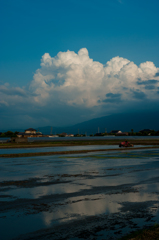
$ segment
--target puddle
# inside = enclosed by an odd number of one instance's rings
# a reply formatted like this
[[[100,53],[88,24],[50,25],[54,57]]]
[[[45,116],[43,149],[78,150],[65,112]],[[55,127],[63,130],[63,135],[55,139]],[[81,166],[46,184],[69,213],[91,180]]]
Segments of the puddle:
[[[56,240],[63,239],[79,240],[84,239],[93,239],[97,240],[106,239],[116,239],[126,233],[148,225],[152,225],[159,220],[159,149],[154,149],[148,150],[143,150],[129,151],[119,152],[93,153],[56,156],[46,156],[23,158],[0,158],[0,217],[1,235],[3,240],[20,239],[52,239]]]

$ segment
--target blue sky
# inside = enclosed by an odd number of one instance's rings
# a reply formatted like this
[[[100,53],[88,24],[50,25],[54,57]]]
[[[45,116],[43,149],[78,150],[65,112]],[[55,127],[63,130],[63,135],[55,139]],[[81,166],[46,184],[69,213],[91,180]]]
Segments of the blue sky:
[[[125,112],[131,107],[132,111],[156,109],[159,93],[158,77],[159,67],[159,33],[158,29],[159,21],[159,1],[138,0],[61,0],[57,1],[51,0],[1,0],[0,20],[1,22],[1,34],[0,43],[1,47],[0,70],[0,104],[1,118],[0,123],[2,128],[11,127],[17,127],[17,118],[21,127],[53,125],[66,125],[114,113],[118,110]],[[70,116],[67,120],[61,119],[64,111],[68,112]],[[157,81],[148,83],[143,81],[155,80]],[[8,119],[13,116],[12,124]],[[71,64],[66,63],[69,57]],[[96,68],[96,72],[92,75],[94,68]],[[140,66],[140,64],[148,62],[147,64]],[[113,70],[108,69],[109,64]],[[52,61],[50,65],[47,65],[49,61]],[[14,117],[11,110],[14,109]],[[124,84],[127,89],[123,90]],[[64,53],[59,56],[59,52]],[[73,65],[76,61],[76,67]],[[55,113],[51,115],[50,111]],[[128,97],[132,94],[132,98]]]

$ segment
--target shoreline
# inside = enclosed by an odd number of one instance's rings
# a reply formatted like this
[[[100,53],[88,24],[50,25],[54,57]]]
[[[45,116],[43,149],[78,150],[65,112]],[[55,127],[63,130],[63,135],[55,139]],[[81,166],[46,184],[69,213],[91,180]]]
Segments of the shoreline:
[[[145,149],[152,149],[159,148],[159,146],[154,146],[150,147],[141,147],[122,148],[110,149],[106,149],[84,150],[68,151],[51,152],[47,152],[31,153],[27,153],[11,154],[0,154],[0,157],[4,158],[8,158],[23,157],[40,156],[44,156],[59,155],[76,154],[88,153],[93,152],[99,152],[122,151],[132,150]]]

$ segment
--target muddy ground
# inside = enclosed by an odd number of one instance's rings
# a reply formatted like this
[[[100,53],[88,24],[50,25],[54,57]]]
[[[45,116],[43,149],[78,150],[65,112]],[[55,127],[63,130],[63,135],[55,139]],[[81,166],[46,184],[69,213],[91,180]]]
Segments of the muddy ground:
[[[89,153],[94,152],[108,152],[111,150],[109,149],[94,149],[96,150],[90,149],[92,150],[83,150],[61,151],[40,152],[32,153],[20,153],[0,154],[0,157],[6,157],[4,158],[13,157],[11,158],[23,157],[40,156],[58,155],[77,154]],[[142,147],[120,148],[117,146],[119,148],[111,149],[113,151],[126,151],[133,150],[146,149],[154,149],[159,147],[157,146],[148,146]]]
[[[51,142],[46,141],[42,142],[43,141],[37,142],[19,143],[13,143],[15,142],[9,143],[0,143],[0,149],[7,148],[31,148],[44,147],[69,146],[73,146],[92,145],[119,145],[120,142],[123,141],[123,137],[122,139],[112,139],[102,138],[102,141],[101,139],[95,140],[89,139],[91,140],[71,140],[71,139],[68,141],[55,141],[55,140]],[[131,139],[130,142],[135,145],[158,145],[159,147],[159,139]]]
[[[12,158],[0,158],[0,235],[2,240],[21,239],[69,239],[73,240],[92,239],[96,240],[107,239],[118,239],[124,235],[134,230],[149,226],[159,221],[159,149],[147,149],[141,150],[114,152],[89,153],[69,155],[47,156]]]

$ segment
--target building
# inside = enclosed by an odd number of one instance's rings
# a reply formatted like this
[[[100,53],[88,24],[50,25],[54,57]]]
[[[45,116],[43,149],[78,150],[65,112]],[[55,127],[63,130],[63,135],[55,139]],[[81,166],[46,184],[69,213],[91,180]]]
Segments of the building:
[[[120,133],[116,133],[116,136],[128,136],[130,134],[127,132],[120,132],[122,133],[118,132]]]
[[[25,132],[19,132],[17,135],[17,137],[21,138],[24,137],[22,138],[33,137],[41,137],[44,135],[40,132],[36,132],[38,131],[32,128],[28,128],[30,129],[26,129]]]
[[[122,131],[118,130],[113,130],[109,133],[111,134],[115,134],[122,133]]]
[[[66,136],[70,137],[74,137],[74,134],[69,134]]]
[[[148,129],[144,129],[139,131],[141,133],[149,133],[155,130]]]
[[[25,130],[25,134],[36,134],[36,131],[38,131],[32,128],[30,128]]]
[[[154,130],[148,129],[142,129],[144,130],[140,130],[139,133],[142,135],[149,135],[149,137],[152,133],[153,131],[154,133]]]
[[[67,137],[67,133],[64,132],[59,134],[58,133],[59,137]]]
[[[103,136],[105,134],[101,133],[97,133],[93,136]]]

